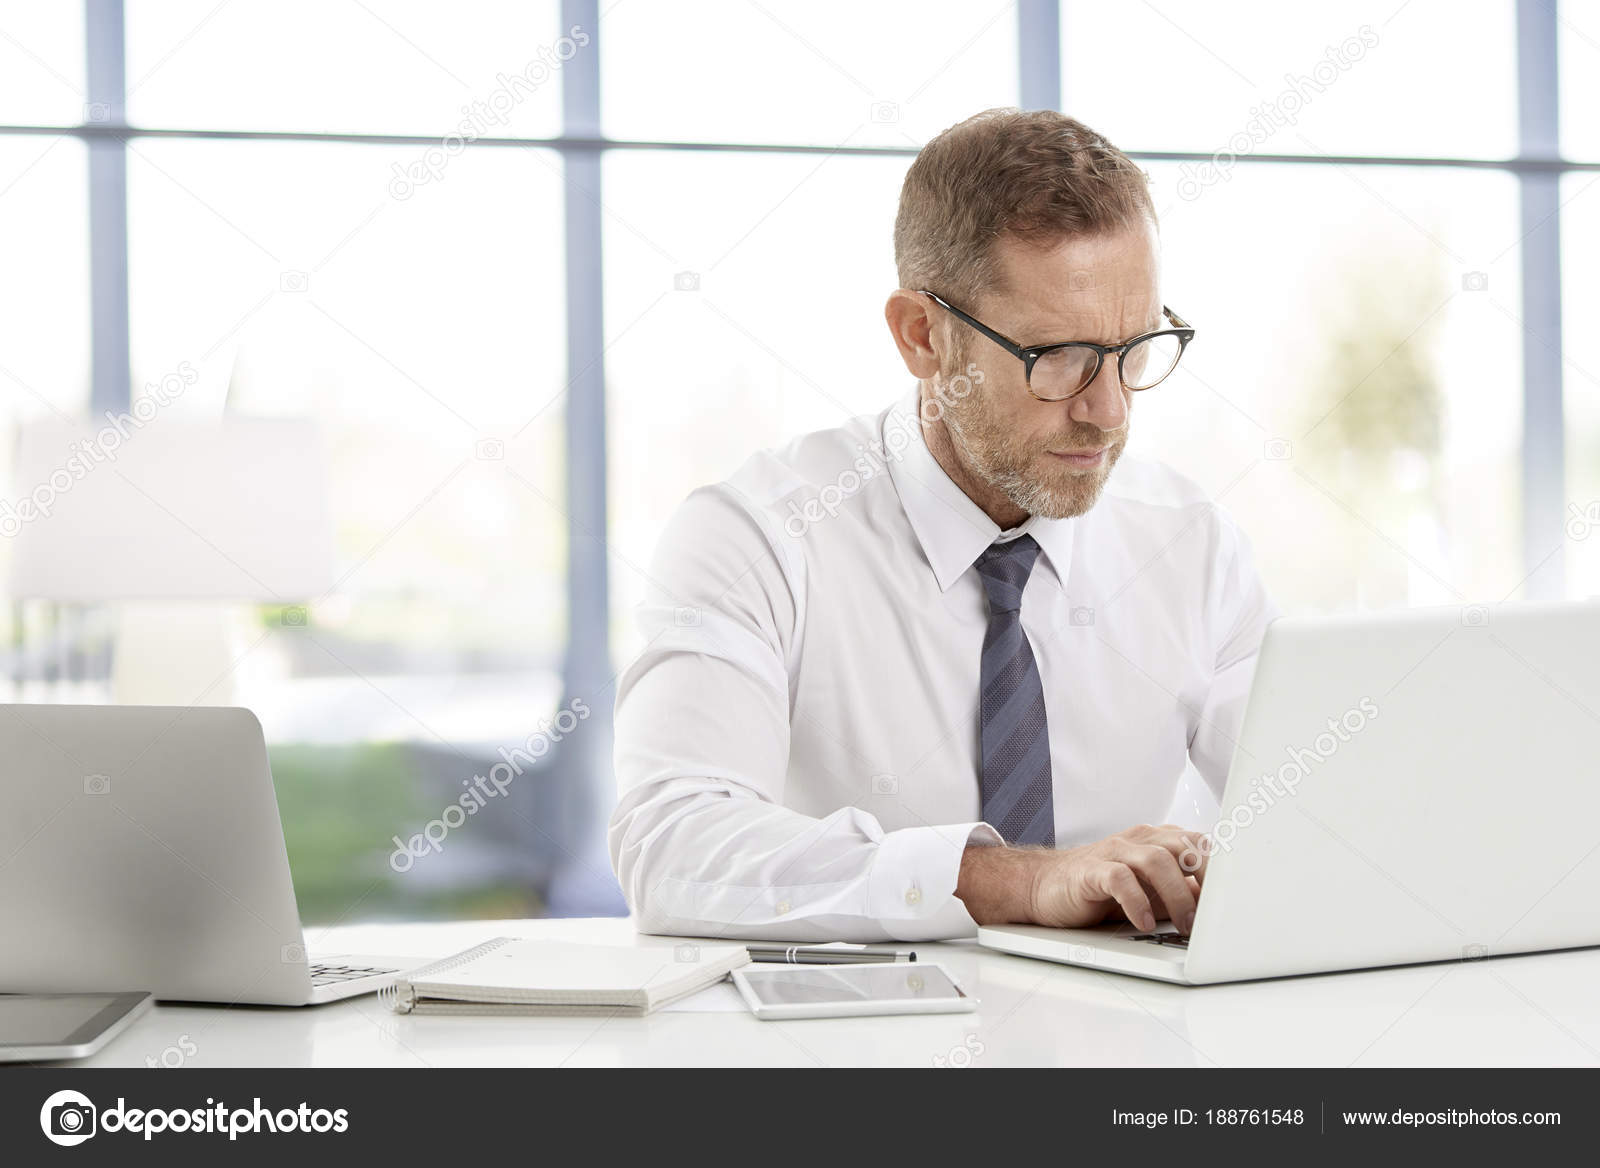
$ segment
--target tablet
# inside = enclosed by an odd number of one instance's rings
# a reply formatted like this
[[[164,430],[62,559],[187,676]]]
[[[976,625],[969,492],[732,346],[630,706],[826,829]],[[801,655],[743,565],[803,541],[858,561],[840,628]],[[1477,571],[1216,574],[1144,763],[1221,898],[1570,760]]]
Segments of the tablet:
[[[979,1005],[939,963],[886,962],[843,965],[748,966],[735,970],[731,977],[752,1012],[761,1020],[896,1014],[972,1012]]]
[[[87,994],[0,994],[0,1062],[31,1061],[83,1058],[95,1053],[152,1006],[152,995],[142,992]]]

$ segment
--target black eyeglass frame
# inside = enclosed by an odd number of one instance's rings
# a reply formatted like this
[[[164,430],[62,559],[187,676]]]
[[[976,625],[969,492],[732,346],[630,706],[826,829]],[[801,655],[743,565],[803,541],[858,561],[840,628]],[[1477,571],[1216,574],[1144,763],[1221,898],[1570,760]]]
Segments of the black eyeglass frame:
[[[1084,341],[1062,342],[1030,347],[1024,347],[948,302],[934,292],[925,289],[920,291],[958,319],[982,334],[1023,363],[1025,368],[1025,383],[1031,396],[1042,402],[1053,403],[1070,400],[1087,390],[1101,372],[1105,358],[1114,353],[1117,357],[1119,383],[1131,392],[1142,392],[1156,387],[1174,371],[1195,334],[1195,329],[1169,308],[1163,305],[1163,314],[1174,327],[1145,333],[1121,344],[1108,346]],[[1097,356],[1093,370],[1078,389],[1062,398],[1045,398],[1034,392],[1031,383],[1032,371],[1038,360],[1046,354],[1065,348],[1091,349]],[[1157,381],[1142,387],[1129,386],[1123,374],[1123,364],[1126,353],[1140,343],[1167,334],[1178,338],[1179,350],[1171,368]]]

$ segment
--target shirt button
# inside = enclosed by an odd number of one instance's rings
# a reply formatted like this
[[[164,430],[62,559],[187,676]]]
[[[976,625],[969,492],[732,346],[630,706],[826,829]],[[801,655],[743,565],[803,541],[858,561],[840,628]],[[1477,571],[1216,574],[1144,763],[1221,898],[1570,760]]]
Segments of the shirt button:
[[[921,899],[921,894],[919,889],[913,887],[905,893],[905,900],[908,905],[915,905],[919,903]]]
[[[778,902],[775,910],[778,915],[786,915],[791,909],[791,904],[787,900]]]

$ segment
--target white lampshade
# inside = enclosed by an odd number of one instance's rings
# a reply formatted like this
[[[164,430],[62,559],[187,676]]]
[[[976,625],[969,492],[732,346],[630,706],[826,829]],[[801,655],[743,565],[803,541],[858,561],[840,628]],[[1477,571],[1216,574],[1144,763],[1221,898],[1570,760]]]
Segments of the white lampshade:
[[[333,586],[333,550],[326,452],[313,422],[231,416],[218,423],[195,423],[159,416],[142,425],[47,420],[30,423],[21,432],[11,489],[0,503],[0,529],[12,539],[10,595],[68,602],[219,600],[294,603],[321,596]]]

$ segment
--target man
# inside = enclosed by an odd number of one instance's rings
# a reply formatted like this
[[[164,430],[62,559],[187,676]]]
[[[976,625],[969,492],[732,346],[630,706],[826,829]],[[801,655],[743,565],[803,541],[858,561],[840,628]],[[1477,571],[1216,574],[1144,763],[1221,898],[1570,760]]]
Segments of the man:
[[[621,796],[608,832],[613,864],[641,931],[800,940],[919,940],[971,935],[976,924],[1019,922],[1071,927],[1124,918],[1147,930],[1164,918],[1189,931],[1204,874],[1202,834],[1160,825],[1188,759],[1219,793],[1270,607],[1241,534],[1192,484],[1162,466],[1122,458],[1135,393],[1161,384],[1194,334],[1160,297],[1156,222],[1144,175],[1127,157],[1084,125],[1055,112],[988,111],[943,132],[922,151],[906,174],[894,236],[899,281],[885,316],[917,392],[893,408],[752,457],[728,482],[694,492],[671,521],[651,571],[653,593],[641,610],[648,646],[618,682],[616,762]]]

